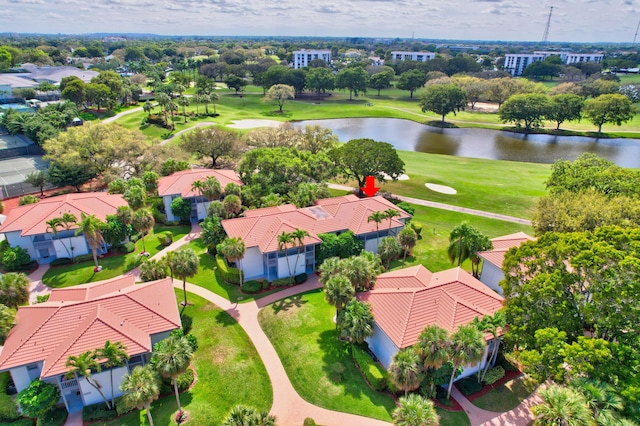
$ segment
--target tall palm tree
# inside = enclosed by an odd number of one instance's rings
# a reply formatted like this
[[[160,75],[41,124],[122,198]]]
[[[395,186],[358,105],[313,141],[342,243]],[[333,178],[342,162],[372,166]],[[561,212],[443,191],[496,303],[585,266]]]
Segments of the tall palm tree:
[[[301,229],[297,228],[292,232],[290,233],[292,241],[297,248],[297,254],[296,259],[294,264],[293,273],[296,274],[297,272],[297,266],[299,258],[301,254],[301,250],[303,250],[305,246],[304,245],[304,238],[310,236],[308,231]]]
[[[231,218],[238,214],[242,208],[242,204],[240,199],[241,198],[235,195],[229,195],[224,198],[222,203],[227,218]]]
[[[344,306],[353,298],[354,294],[353,284],[343,275],[338,274],[331,277],[326,283],[324,287],[325,297],[329,304],[336,306],[336,326],[341,322],[341,314]]]
[[[460,326],[456,332],[451,335],[451,344],[449,348],[449,356],[453,364],[453,371],[449,383],[447,397],[449,399],[456,371],[462,366],[479,362],[482,358],[486,344],[484,340],[483,333],[478,330],[472,323]]]
[[[416,351],[420,357],[421,362],[426,369],[431,369],[436,370],[449,360],[449,351],[450,341],[448,331],[436,325],[431,325],[424,328],[418,338],[416,345]],[[431,385],[430,394],[434,391],[434,384],[432,381]]]
[[[177,377],[186,371],[190,365],[193,354],[193,349],[186,337],[182,336],[172,336],[160,342],[159,346],[154,352],[152,362],[157,372],[163,377],[167,377],[172,379],[175,394],[179,412],[182,412],[177,383]]]
[[[141,240],[142,244],[143,252],[146,252],[145,238],[149,231],[154,227],[155,221],[153,215],[149,209],[143,208],[134,212],[132,220],[132,224],[135,229],[142,234]]]
[[[213,104],[214,110],[214,115],[217,115],[216,106],[216,104],[219,100],[219,95],[215,93],[212,93],[208,95],[209,101]]]
[[[318,271],[320,274],[319,281],[324,287],[330,278],[339,272],[341,272],[342,264],[342,260],[335,256],[323,260],[325,261],[318,267]]]
[[[375,222],[376,226],[376,233],[378,241],[379,239],[379,224],[386,218],[385,213],[380,211],[377,211],[368,216],[367,221],[368,222]]]
[[[147,113],[148,113],[148,117],[150,117],[152,110],[153,112],[154,106],[148,99],[143,105],[143,111]]]
[[[342,267],[341,271],[350,281],[354,287],[355,291],[364,291],[371,288],[375,277],[381,271],[373,266],[369,260],[364,256],[356,256],[350,258],[342,259],[340,262]]]
[[[95,353],[98,360],[104,360],[103,362],[104,366],[110,370],[111,398],[111,404],[112,408],[115,408],[114,396],[113,373],[114,368],[123,366],[129,358],[126,348],[121,342],[111,342],[107,340],[103,347],[97,349]]]
[[[341,322],[341,336],[346,338],[352,343],[362,344],[366,338],[373,336],[374,317],[371,311],[371,306],[367,303],[362,302],[352,298],[347,304]]]
[[[498,332],[499,329],[504,329],[506,322],[504,311],[498,310],[492,315],[486,315],[479,321],[477,316],[474,318],[473,323],[483,333],[487,332],[492,334],[493,338],[491,348],[491,352],[487,358],[485,367],[482,374],[478,374],[478,380],[479,382],[483,380],[488,370],[494,363],[498,353],[501,339],[501,336]]]
[[[449,241],[450,243],[447,250],[448,256],[451,262],[454,263],[457,261],[457,267],[459,265],[470,257],[470,252],[468,240],[472,231],[471,227],[465,222],[463,222],[452,230],[449,237]]]
[[[123,399],[126,404],[130,406],[134,406],[140,409],[145,407],[150,426],[153,426],[153,421],[150,410],[151,403],[158,398],[160,391],[159,377],[150,364],[143,366],[136,366],[130,374],[124,376],[120,389],[124,392]]]
[[[406,260],[406,256],[415,246],[417,242],[418,237],[415,231],[410,227],[405,227],[399,232],[398,236],[398,240],[403,249],[403,264]]]
[[[399,217],[400,215],[400,213],[396,210],[391,208],[384,211],[384,217],[389,220],[389,225],[388,230],[390,231],[392,220],[395,217]]]
[[[101,372],[101,367],[97,360],[96,355],[93,351],[89,351],[82,353],[78,356],[69,356],[65,364],[69,369],[66,377],[73,378],[79,376],[83,377],[87,382],[90,385],[97,390],[103,399],[108,409],[111,410],[111,405],[101,389],[102,387],[98,381],[92,376],[92,371]]]
[[[62,214],[60,219],[60,223],[64,228],[68,236],[72,226],[77,225],[77,218],[74,214],[67,212]],[[74,261],[74,247],[72,242],[70,241],[69,247],[70,249],[70,254],[72,262]]]
[[[583,377],[579,377],[572,380],[569,384],[572,388],[585,396],[588,405],[591,410],[598,425],[608,425],[619,424],[620,420],[618,413],[624,409],[623,401],[610,384],[596,380]]]
[[[412,394],[405,397],[399,398],[397,406],[392,413],[394,425],[399,426],[435,426],[439,424],[439,418],[432,401],[417,394]]]
[[[187,306],[186,279],[193,276],[198,272],[199,264],[199,259],[194,250],[190,248],[176,251],[171,260],[172,265],[170,267],[176,277],[183,280],[183,290],[184,300],[183,309]]]
[[[187,123],[186,108],[186,106],[189,106],[190,102],[188,98],[185,96],[180,95],[176,100],[176,103],[182,107],[182,110],[184,118],[184,123]]]
[[[595,422],[584,395],[570,388],[560,386],[556,384],[552,384],[539,390],[539,395],[544,401],[540,404],[530,408],[535,417],[534,425],[557,425],[580,426],[593,426]]]
[[[209,201],[211,201],[219,199],[222,193],[221,185],[218,179],[213,176],[209,176],[203,181],[202,190],[202,195]],[[227,195],[232,195],[231,193]]]
[[[75,232],[75,236],[83,234],[92,252],[96,270],[100,268],[97,257],[97,250],[105,241],[102,234],[102,230],[105,224],[93,215],[88,215],[83,212],[81,214],[81,220],[78,224],[78,227]]]
[[[26,304],[29,300],[29,289],[31,282],[26,274],[10,272],[0,276],[0,303],[6,306],[17,310],[19,306]]]
[[[232,238],[226,238],[217,246],[217,251],[227,258],[230,263],[238,261],[238,270],[240,271],[241,279],[241,286],[243,282],[242,274],[242,270],[240,262],[244,256],[246,248],[243,240],[239,237],[234,237]]]
[[[282,231],[282,233],[278,235],[277,239],[278,243],[278,250],[284,253],[288,269],[289,276],[292,276],[289,260],[289,256],[287,254],[288,246],[293,243],[293,239],[292,234]]]
[[[192,183],[191,188],[193,191],[197,191],[200,196],[203,196],[203,194],[204,180],[197,179],[199,180],[196,180]]]
[[[408,347],[397,352],[394,356],[391,364],[389,367],[390,378],[396,387],[401,390],[404,390],[406,398],[409,390],[416,390],[420,385],[422,378],[420,363],[420,357],[417,352],[413,347]]]
[[[389,269],[391,260],[395,259],[401,254],[402,248],[398,240],[394,237],[384,237],[380,242],[378,246],[378,254],[383,262],[385,269]]]
[[[127,227],[132,224],[133,218],[133,210],[130,206],[126,205],[125,206],[121,206],[117,208],[116,215],[121,222]],[[127,243],[129,239],[129,232],[127,232]]]

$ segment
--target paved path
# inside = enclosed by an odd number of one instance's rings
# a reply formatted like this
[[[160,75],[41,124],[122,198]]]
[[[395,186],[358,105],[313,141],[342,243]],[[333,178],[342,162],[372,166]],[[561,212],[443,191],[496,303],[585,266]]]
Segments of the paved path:
[[[482,424],[481,426],[501,426],[505,425],[526,426],[530,424],[534,419],[534,417],[530,410],[531,407],[543,402],[536,389],[528,398],[523,401],[514,409],[508,412],[500,414],[500,415]]]
[[[112,122],[118,119],[123,116],[137,112],[142,111],[144,107],[138,107],[136,108],[130,109],[119,113],[111,117],[105,118],[107,119],[102,120],[102,122],[107,123]]]
[[[51,290],[51,288],[42,283],[42,279],[43,275],[49,270],[50,266],[49,264],[43,264],[38,266],[38,267],[35,271],[28,275],[28,277],[31,281],[29,290],[30,292],[29,302],[32,304],[36,302],[38,296],[49,294]]]
[[[163,145],[167,143],[176,137],[188,131],[190,131],[199,127],[210,126],[216,125],[218,123],[207,121],[203,122],[200,122],[190,127],[184,129],[176,133],[171,135],[166,139],[161,142],[160,141],[160,145]]]
[[[406,202],[413,204],[429,207],[458,212],[495,219],[505,221],[527,225],[531,226],[532,224],[530,220],[489,212],[457,206],[420,199],[402,196],[393,194],[394,197]],[[329,188],[341,190],[351,191],[355,188],[349,186],[336,184],[328,184]]]

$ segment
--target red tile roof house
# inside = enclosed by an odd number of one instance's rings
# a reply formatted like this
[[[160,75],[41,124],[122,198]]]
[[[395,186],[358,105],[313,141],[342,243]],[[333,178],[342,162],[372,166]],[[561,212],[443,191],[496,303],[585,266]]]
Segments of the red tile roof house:
[[[59,386],[62,396],[62,401],[70,413],[84,406],[102,402],[100,394],[82,378],[69,379],[65,377],[68,369],[65,365],[68,358],[103,346],[106,340],[122,342],[126,346],[129,357],[128,365],[113,370],[115,396],[121,395],[119,388],[123,377],[135,366],[148,362],[154,344],[170,335],[170,331],[182,327],[174,291],[170,278],[136,285],[132,275],[99,282],[67,288],[52,290],[50,298],[47,302],[19,308],[16,318],[16,326],[11,330],[0,355],[0,371],[9,371],[19,392],[37,378]],[[109,398],[111,391],[109,370],[103,369],[101,373],[94,374],[104,394]]]
[[[504,278],[504,274],[502,267],[505,255],[510,248],[520,246],[522,243],[536,239],[523,232],[519,232],[513,234],[497,237],[491,240],[493,244],[493,250],[481,252],[477,253],[484,260],[480,276],[480,281],[501,295],[503,294],[503,289],[499,284]]]
[[[356,294],[358,299],[371,305],[374,321],[374,335],[367,339],[370,348],[385,368],[389,367],[396,352],[416,343],[419,335],[426,326],[437,325],[452,333],[461,325],[467,324],[475,318],[493,314],[503,306],[503,297],[499,295],[459,267],[439,272],[433,273],[421,265],[401,269],[378,275],[373,290]],[[479,364],[467,366],[458,379],[469,376],[485,366],[487,354],[497,342],[490,333],[484,333],[488,344],[483,359]]]
[[[90,253],[90,249],[83,235],[75,236],[77,225],[73,225],[69,231],[58,228],[58,235],[54,236],[46,222],[52,219],[60,217],[65,213],[72,213],[80,222],[82,213],[93,215],[104,222],[107,215],[115,214],[118,207],[128,205],[120,194],[110,194],[103,192],[91,192],[89,193],[74,193],[43,199],[37,203],[22,206],[15,208],[10,211],[0,229],[11,246],[19,246],[27,250],[32,258],[41,263],[48,263],[57,258],[70,257],[70,247],[74,248],[73,256]],[[99,255],[105,253],[108,247],[105,245],[98,250]]]
[[[297,269],[292,274],[309,273],[315,271],[315,247],[322,242],[318,235],[324,233],[340,233],[350,230],[363,241],[365,250],[377,253],[378,240],[376,230],[376,223],[366,220],[373,212],[393,209],[399,212],[400,216],[393,218],[390,224],[388,218],[379,224],[379,238],[397,234],[403,227],[410,215],[381,196],[361,199],[353,195],[318,200],[314,206],[303,208],[297,208],[291,204],[245,211],[243,218],[223,220],[221,224],[229,237],[240,237],[245,243],[246,252],[239,266],[243,271],[246,279],[265,278],[270,281],[289,276],[289,267]],[[283,232],[293,232],[296,228],[306,230],[311,235],[303,239],[305,249],[296,263],[298,255],[297,247],[291,247],[286,251],[278,251],[278,236]]]
[[[171,213],[171,203],[174,199],[179,197],[190,200],[192,204],[192,219],[201,220],[206,217],[209,201],[196,190],[192,189],[193,182],[200,180],[205,180],[209,177],[215,177],[220,183],[222,191],[227,184],[232,182],[239,185],[244,185],[235,171],[231,170],[195,169],[191,169],[177,172],[165,177],[161,178],[158,183],[158,195],[163,198],[166,213],[168,221],[175,221],[180,220]]]

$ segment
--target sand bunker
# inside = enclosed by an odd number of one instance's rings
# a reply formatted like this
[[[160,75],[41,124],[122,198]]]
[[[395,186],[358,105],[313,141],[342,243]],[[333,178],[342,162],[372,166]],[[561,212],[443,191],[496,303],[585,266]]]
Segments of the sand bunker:
[[[425,183],[425,186],[429,189],[433,191],[441,193],[450,195],[454,195],[458,193],[455,189],[448,186],[431,183]]]
[[[397,180],[402,181],[408,180],[410,179],[408,175],[404,174],[401,174],[397,179]],[[391,176],[390,176],[385,173],[383,173],[383,176],[385,180],[392,180]]]
[[[283,123],[279,121],[263,119],[244,119],[242,120],[238,120],[232,121],[233,124],[226,126],[228,127],[238,129],[251,129],[261,127],[280,127]]]

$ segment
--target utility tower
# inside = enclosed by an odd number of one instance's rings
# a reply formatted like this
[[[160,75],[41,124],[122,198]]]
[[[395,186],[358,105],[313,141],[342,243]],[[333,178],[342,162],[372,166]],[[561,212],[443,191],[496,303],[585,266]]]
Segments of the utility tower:
[[[550,6],[550,10],[542,39],[542,42],[545,43],[548,41],[549,32],[552,14],[554,7],[552,6]]]
[[[633,45],[635,45],[637,36],[638,36],[638,32],[640,28],[640,22],[639,22],[637,27],[636,28],[635,34],[634,37],[632,44]]]

